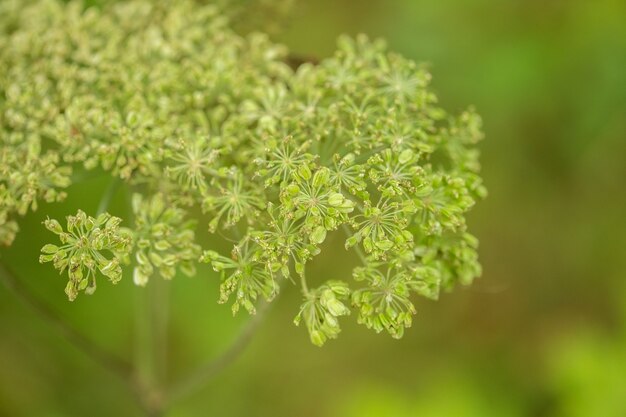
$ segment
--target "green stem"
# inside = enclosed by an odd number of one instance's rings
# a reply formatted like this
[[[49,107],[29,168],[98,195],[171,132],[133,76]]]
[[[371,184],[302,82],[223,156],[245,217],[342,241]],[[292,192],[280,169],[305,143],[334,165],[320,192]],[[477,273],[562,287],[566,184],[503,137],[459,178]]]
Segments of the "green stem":
[[[135,323],[134,364],[133,369],[136,382],[139,388],[139,400],[145,412],[147,417],[155,417],[163,415],[165,409],[163,392],[165,383],[167,350],[166,345],[167,317],[168,311],[167,288],[160,288],[163,283],[161,277],[156,277],[149,284],[148,288],[135,288]],[[135,222],[132,206],[132,194],[134,190],[130,187],[125,187],[128,222],[134,228]],[[110,185],[106,194],[112,196],[121,182],[118,178]]]
[[[158,415],[163,411],[163,404],[162,387],[158,367],[158,340],[159,334],[155,312],[155,285],[150,285],[149,288],[136,288],[135,319],[135,357],[134,366],[137,380],[142,392],[142,400],[149,416]]]
[[[155,374],[161,388],[165,385],[168,375],[167,371],[168,355],[168,337],[169,315],[169,282],[164,280],[157,276],[153,283],[152,315],[154,322],[154,339],[155,353],[154,357],[155,361]]]
[[[101,214],[106,212],[115,193],[121,184],[122,180],[116,177],[110,183],[104,193],[99,203],[97,210],[97,215]]]
[[[368,261],[367,262],[367,257],[361,248],[358,243],[353,246],[353,247],[359,258],[364,265],[367,265]],[[352,235],[348,226],[344,223],[342,226],[342,228],[348,237],[351,237]]]
[[[304,269],[302,273],[300,276],[301,285],[303,294],[306,296],[310,295],[309,294],[309,292]]]
[[[167,405],[174,403],[196,392],[209,382],[228,366],[238,358],[250,342],[262,321],[269,307],[269,303],[263,302],[259,307],[256,314],[246,323],[238,335],[227,349],[219,356],[207,362],[187,377],[172,386],[167,397]]]
[[[136,288],[135,316],[135,367],[138,378],[143,386],[150,389],[153,387],[156,378],[153,366],[152,322],[151,317],[150,294],[148,288]]]

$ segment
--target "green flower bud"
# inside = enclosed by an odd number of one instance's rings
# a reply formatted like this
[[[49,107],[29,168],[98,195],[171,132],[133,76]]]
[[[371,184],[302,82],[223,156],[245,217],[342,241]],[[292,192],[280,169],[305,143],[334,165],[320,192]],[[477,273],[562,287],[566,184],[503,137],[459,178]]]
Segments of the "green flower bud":
[[[318,330],[315,330],[310,333],[310,339],[313,344],[319,347],[323,346],[326,340],[326,338],[322,332]]]
[[[327,234],[326,229],[322,226],[317,226],[309,236],[311,243],[316,244],[321,244],[325,239]]]
[[[42,247],[41,252],[45,254],[52,254],[56,253],[59,249],[58,246],[51,244],[47,244]]]
[[[45,227],[52,232],[58,235],[60,235],[63,231],[63,230],[59,222],[53,219],[48,219],[44,221],[44,223]]]
[[[311,171],[307,165],[301,165],[298,169],[298,173],[303,180],[307,181],[311,179],[312,175]]]
[[[398,160],[401,164],[405,164],[409,162],[413,159],[414,154],[412,150],[410,149],[406,149],[399,154]]]
[[[343,195],[340,193],[334,193],[329,196],[328,200],[328,204],[333,207],[337,207],[341,206],[345,199]]]
[[[391,241],[387,239],[384,240],[375,242],[376,247],[381,250],[386,251],[390,250],[394,245],[395,244]]]

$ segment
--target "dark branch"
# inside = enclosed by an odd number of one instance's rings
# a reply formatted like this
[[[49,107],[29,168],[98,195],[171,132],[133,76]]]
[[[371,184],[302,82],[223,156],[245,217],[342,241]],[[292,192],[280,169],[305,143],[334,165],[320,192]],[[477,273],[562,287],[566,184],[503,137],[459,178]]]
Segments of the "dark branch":
[[[298,69],[302,64],[309,63],[315,65],[319,64],[320,60],[318,58],[311,56],[300,55],[291,53],[286,58],[286,62],[294,71]]]

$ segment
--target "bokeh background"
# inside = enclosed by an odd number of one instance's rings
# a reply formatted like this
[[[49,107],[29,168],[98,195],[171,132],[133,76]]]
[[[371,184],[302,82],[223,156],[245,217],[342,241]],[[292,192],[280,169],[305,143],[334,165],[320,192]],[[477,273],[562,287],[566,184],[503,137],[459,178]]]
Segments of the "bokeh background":
[[[291,325],[300,300],[296,288],[286,288],[245,353],[226,371],[193,396],[175,406],[167,416],[375,417],[518,416],[549,417],[626,417],[626,2],[620,0],[296,0],[287,15],[278,8],[282,24],[272,26],[274,37],[300,56],[324,58],[333,52],[337,35],[362,33],[386,38],[391,49],[431,66],[434,87],[444,108],[458,112],[474,104],[484,119],[486,139],[481,145],[483,174],[491,195],[470,213],[470,229],[480,238],[484,275],[469,288],[459,288],[435,302],[420,299],[414,325],[401,341],[367,331],[347,319],[341,337],[320,349],[310,344],[305,329]],[[3,287],[0,291],[0,416],[132,416],[140,413],[129,393],[116,377],[84,356]],[[18,271],[23,282],[92,338],[124,355],[132,354],[133,306],[137,291],[128,277],[115,288],[103,282],[95,295],[67,303],[63,293],[64,281],[47,265],[37,265],[38,248],[50,238],[39,223],[46,214],[60,218],[76,208],[95,208],[107,181],[95,178],[74,186],[65,207],[47,206],[21,221],[22,232],[11,249],[2,251],[2,257]],[[209,271],[193,279],[181,277],[170,283],[168,379],[174,380],[227,346],[247,319],[244,313],[233,320],[229,307],[217,305],[218,277]],[[331,278],[347,273],[338,249],[335,258],[314,264],[315,273]],[[260,15],[250,12],[244,23],[256,23]],[[123,202],[117,197],[111,210],[121,209]]]

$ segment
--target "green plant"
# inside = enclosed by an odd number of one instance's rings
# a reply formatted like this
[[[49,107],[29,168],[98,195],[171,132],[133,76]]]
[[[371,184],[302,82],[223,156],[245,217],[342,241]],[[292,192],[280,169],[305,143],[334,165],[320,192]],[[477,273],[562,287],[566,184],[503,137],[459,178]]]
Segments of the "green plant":
[[[0,23],[0,242],[9,246],[19,231],[19,217],[42,203],[60,202],[86,172],[111,176],[111,188],[103,197],[98,212],[68,215],[66,228],[52,218],[43,222],[61,241],[43,246],[40,260],[69,275],[65,292],[72,301],[81,290],[91,295],[101,274],[114,284],[132,271],[135,284],[143,286],[156,279],[173,279],[179,270],[193,277],[198,262],[210,264],[223,277],[219,302],[231,302],[234,314],[242,307],[254,315],[261,298],[270,302],[282,288],[300,285],[304,302],[294,322],[306,325],[312,342],[318,346],[340,334],[339,321],[352,312],[369,328],[401,338],[414,313],[413,294],[436,299],[440,290],[471,282],[480,273],[476,239],[466,231],[465,214],[486,192],[481,182],[476,144],[482,137],[480,118],[470,109],[455,117],[442,110],[429,87],[430,75],[424,67],[386,50],[385,44],[362,36],[341,38],[335,55],[315,63],[294,64],[285,48],[259,33],[242,36],[232,31],[221,7],[188,1],[149,2],[137,0],[87,8],[79,2],[66,5],[55,0],[3,2]],[[360,263],[351,277],[336,277],[326,282],[306,274],[308,261],[324,256],[324,241],[333,233],[345,239],[346,254],[354,254]],[[106,214],[113,191],[120,185],[129,193],[130,207],[123,219]],[[199,246],[195,237],[200,233],[235,242],[230,254]]]

